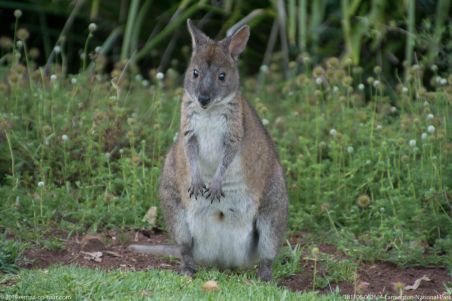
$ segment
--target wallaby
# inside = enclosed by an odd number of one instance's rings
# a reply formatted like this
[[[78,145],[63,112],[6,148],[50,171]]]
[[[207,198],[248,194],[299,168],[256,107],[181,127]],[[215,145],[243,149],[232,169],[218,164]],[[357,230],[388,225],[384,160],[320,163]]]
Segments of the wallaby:
[[[171,248],[160,246],[130,245],[131,250],[160,255],[167,253],[181,257],[181,272],[192,276],[196,271],[196,265],[216,266],[220,268],[248,268],[259,262],[258,276],[266,282],[272,279],[272,264],[285,235],[287,224],[288,198],[284,176],[274,144],[255,111],[241,95],[239,85],[238,58],[245,48],[250,34],[249,26],[243,26],[230,36],[220,41],[213,41],[188,20],[187,24],[192,39],[193,53],[184,79],[184,94],[181,106],[181,119],[179,135],[166,157],[160,181],[160,199],[165,221],[170,234],[178,245]]]

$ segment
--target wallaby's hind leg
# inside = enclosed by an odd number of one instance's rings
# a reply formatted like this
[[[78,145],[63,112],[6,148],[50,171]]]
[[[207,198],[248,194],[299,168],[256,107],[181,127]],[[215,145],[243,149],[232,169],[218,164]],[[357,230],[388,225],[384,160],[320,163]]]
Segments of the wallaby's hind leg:
[[[281,168],[278,166],[275,171],[264,194],[257,218],[256,222],[256,226],[259,236],[257,249],[260,262],[258,275],[262,281],[271,281],[272,277],[272,265],[274,260],[283,241],[287,227],[287,214],[288,200],[286,188]]]
[[[165,222],[168,230],[171,236],[179,247],[181,252],[181,261],[180,272],[192,276],[196,271],[196,269],[192,254],[193,239],[187,225],[185,209],[181,202],[181,198],[176,179],[176,170],[174,156],[174,149],[172,149],[166,158],[160,181],[160,200]]]
[[[196,273],[196,265],[195,265],[192,253],[192,246],[183,245],[181,250],[182,260],[180,268],[181,273],[191,277],[192,276]]]

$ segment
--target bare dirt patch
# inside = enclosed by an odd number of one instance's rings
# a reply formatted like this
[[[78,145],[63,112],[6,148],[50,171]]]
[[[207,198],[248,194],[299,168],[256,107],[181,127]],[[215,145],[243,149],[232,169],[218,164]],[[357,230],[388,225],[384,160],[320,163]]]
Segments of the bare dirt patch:
[[[127,250],[127,246],[133,243],[154,244],[166,244],[170,243],[165,233],[157,233],[150,231],[142,231],[119,233],[112,231],[101,234],[103,244],[102,249],[98,250],[89,249],[89,251],[102,251],[101,261],[95,261],[82,250],[85,236],[75,236],[70,239],[65,240],[64,249],[60,251],[50,251],[43,248],[32,248],[25,251],[24,258],[19,265],[24,268],[45,268],[57,264],[72,264],[84,267],[111,270],[120,268],[137,271],[151,269],[161,269],[176,270],[179,263],[177,259],[161,258],[150,255],[140,254]],[[419,286],[414,290],[403,291],[403,295],[433,296],[443,294],[445,290],[444,284],[452,280],[445,268],[409,268],[403,269],[389,263],[378,262],[373,264],[362,263],[358,269],[358,275],[357,280],[350,282],[331,283],[328,288],[316,289],[321,293],[335,292],[337,286],[342,294],[377,295],[398,295],[399,291],[394,286],[405,286],[412,285],[419,279],[425,276],[431,281],[421,281]],[[280,281],[280,285],[295,291],[311,291],[314,266],[312,261],[301,259],[301,272]],[[322,243],[319,247],[321,252],[343,258],[347,257],[337,250],[334,246]],[[317,268],[319,275],[324,272],[322,265],[319,261]],[[59,233],[59,238],[64,239],[64,234]]]
[[[98,268],[106,270],[111,270],[120,268],[134,270],[146,270],[152,268],[175,270],[178,264],[176,260],[156,257],[144,254],[140,254],[127,250],[127,246],[132,243],[155,244],[164,244],[168,243],[166,235],[152,233],[148,231],[125,232],[124,233],[108,232],[101,235],[105,244],[97,250],[93,248],[86,250],[84,248],[85,237],[77,236],[65,241],[63,250],[59,251],[52,251],[42,248],[33,248],[29,249],[24,252],[24,258],[20,264],[21,267],[28,268],[46,268],[52,265],[59,264],[72,264],[84,267],[93,268]],[[89,253],[101,252],[100,261],[95,261],[90,258]],[[65,239],[61,233],[61,239]]]
[[[436,296],[444,294],[446,290],[444,284],[451,282],[452,278],[448,273],[447,269],[438,267],[431,267],[401,268],[394,264],[386,262],[377,262],[373,263],[361,263],[358,267],[356,280],[349,282],[330,283],[328,287],[315,289],[321,293],[326,293],[335,292],[338,286],[342,295],[356,295],[365,296],[376,295],[399,296],[401,292],[405,296]],[[314,265],[312,260],[301,260],[301,272],[282,280],[280,285],[285,286],[295,291],[308,291],[313,289],[312,281],[313,283]],[[345,259],[347,256],[339,251],[334,246],[327,244],[319,244],[320,252],[332,255],[337,258]],[[316,268],[318,277],[327,272],[320,261]],[[416,297],[410,300],[418,300]],[[411,289],[404,289],[411,286]],[[415,285],[417,280],[419,285]]]
[[[358,276],[355,282],[349,283],[345,282],[335,283],[331,283],[329,287],[323,288],[317,290],[323,293],[335,292],[337,286],[339,287],[341,294],[354,295],[399,295],[398,285],[403,287],[413,285],[419,279],[425,276],[431,281],[421,281],[419,287],[414,290],[403,291],[403,295],[434,296],[442,294],[446,291],[444,284],[452,281],[446,269],[438,268],[410,268],[402,269],[390,263],[380,262],[373,264],[361,264],[358,270]],[[302,261],[302,271],[281,281],[281,285],[289,288],[295,291],[307,291],[312,290],[313,270],[313,264],[310,262]],[[317,270],[321,272],[322,268],[318,266]]]

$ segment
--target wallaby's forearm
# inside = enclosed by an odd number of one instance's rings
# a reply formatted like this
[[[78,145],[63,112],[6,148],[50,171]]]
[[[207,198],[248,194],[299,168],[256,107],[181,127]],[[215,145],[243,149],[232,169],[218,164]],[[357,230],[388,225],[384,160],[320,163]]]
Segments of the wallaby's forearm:
[[[211,199],[212,203],[217,198],[220,202],[220,198],[224,196],[222,189],[222,182],[225,174],[228,168],[232,162],[239,149],[241,138],[241,133],[242,133],[240,124],[232,124],[235,122],[230,122],[232,123],[229,128],[234,129],[226,134],[223,140],[223,155],[214,175],[209,186],[207,190],[206,197]]]
[[[186,137],[186,144],[185,142],[186,153],[190,167],[191,179],[191,183],[189,187],[188,192],[190,197],[194,195],[196,200],[198,195],[203,195],[205,187],[204,183],[201,176],[198,163],[199,151],[199,145],[197,141],[196,136],[194,135],[192,130],[188,130],[183,133]]]
[[[222,159],[219,164],[214,175],[213,180],[217,180],[221,183],[223,179],[225,173],[227,169],[232,162],[238,150],[238,144],[236,143],[232,144],[226,143],[224,145],[224,151]]]
[[[192,178],[192,179],[196,177],[200,176],[199,168],[198,164],[199,150],[199,146],[196,137],[193,133],[189,133],[187,139],[186,146],[186,150],[189,166],[190,164],[190,170]]]
[[[223,140],[224,149],[223,154],[222,160],[220,162],[213,178],[221,182],[227,169],[232,162],[234,158],[238,151],[241,140],[243,135],[243,131],[240,111],[237,102],[234,101],[227,104],[229,108],[228,115],[227,119],[229,124],[229,132],[227,132]]]

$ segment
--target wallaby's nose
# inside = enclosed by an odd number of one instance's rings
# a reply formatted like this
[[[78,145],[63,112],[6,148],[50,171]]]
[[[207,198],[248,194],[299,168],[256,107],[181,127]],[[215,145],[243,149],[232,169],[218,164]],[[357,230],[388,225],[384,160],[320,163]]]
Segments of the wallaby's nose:
[[[202,107],[206,107],[207,105],[210,101],[210,97],[206,95],[200,95],[198,98],[198,100],[200,103]]]

